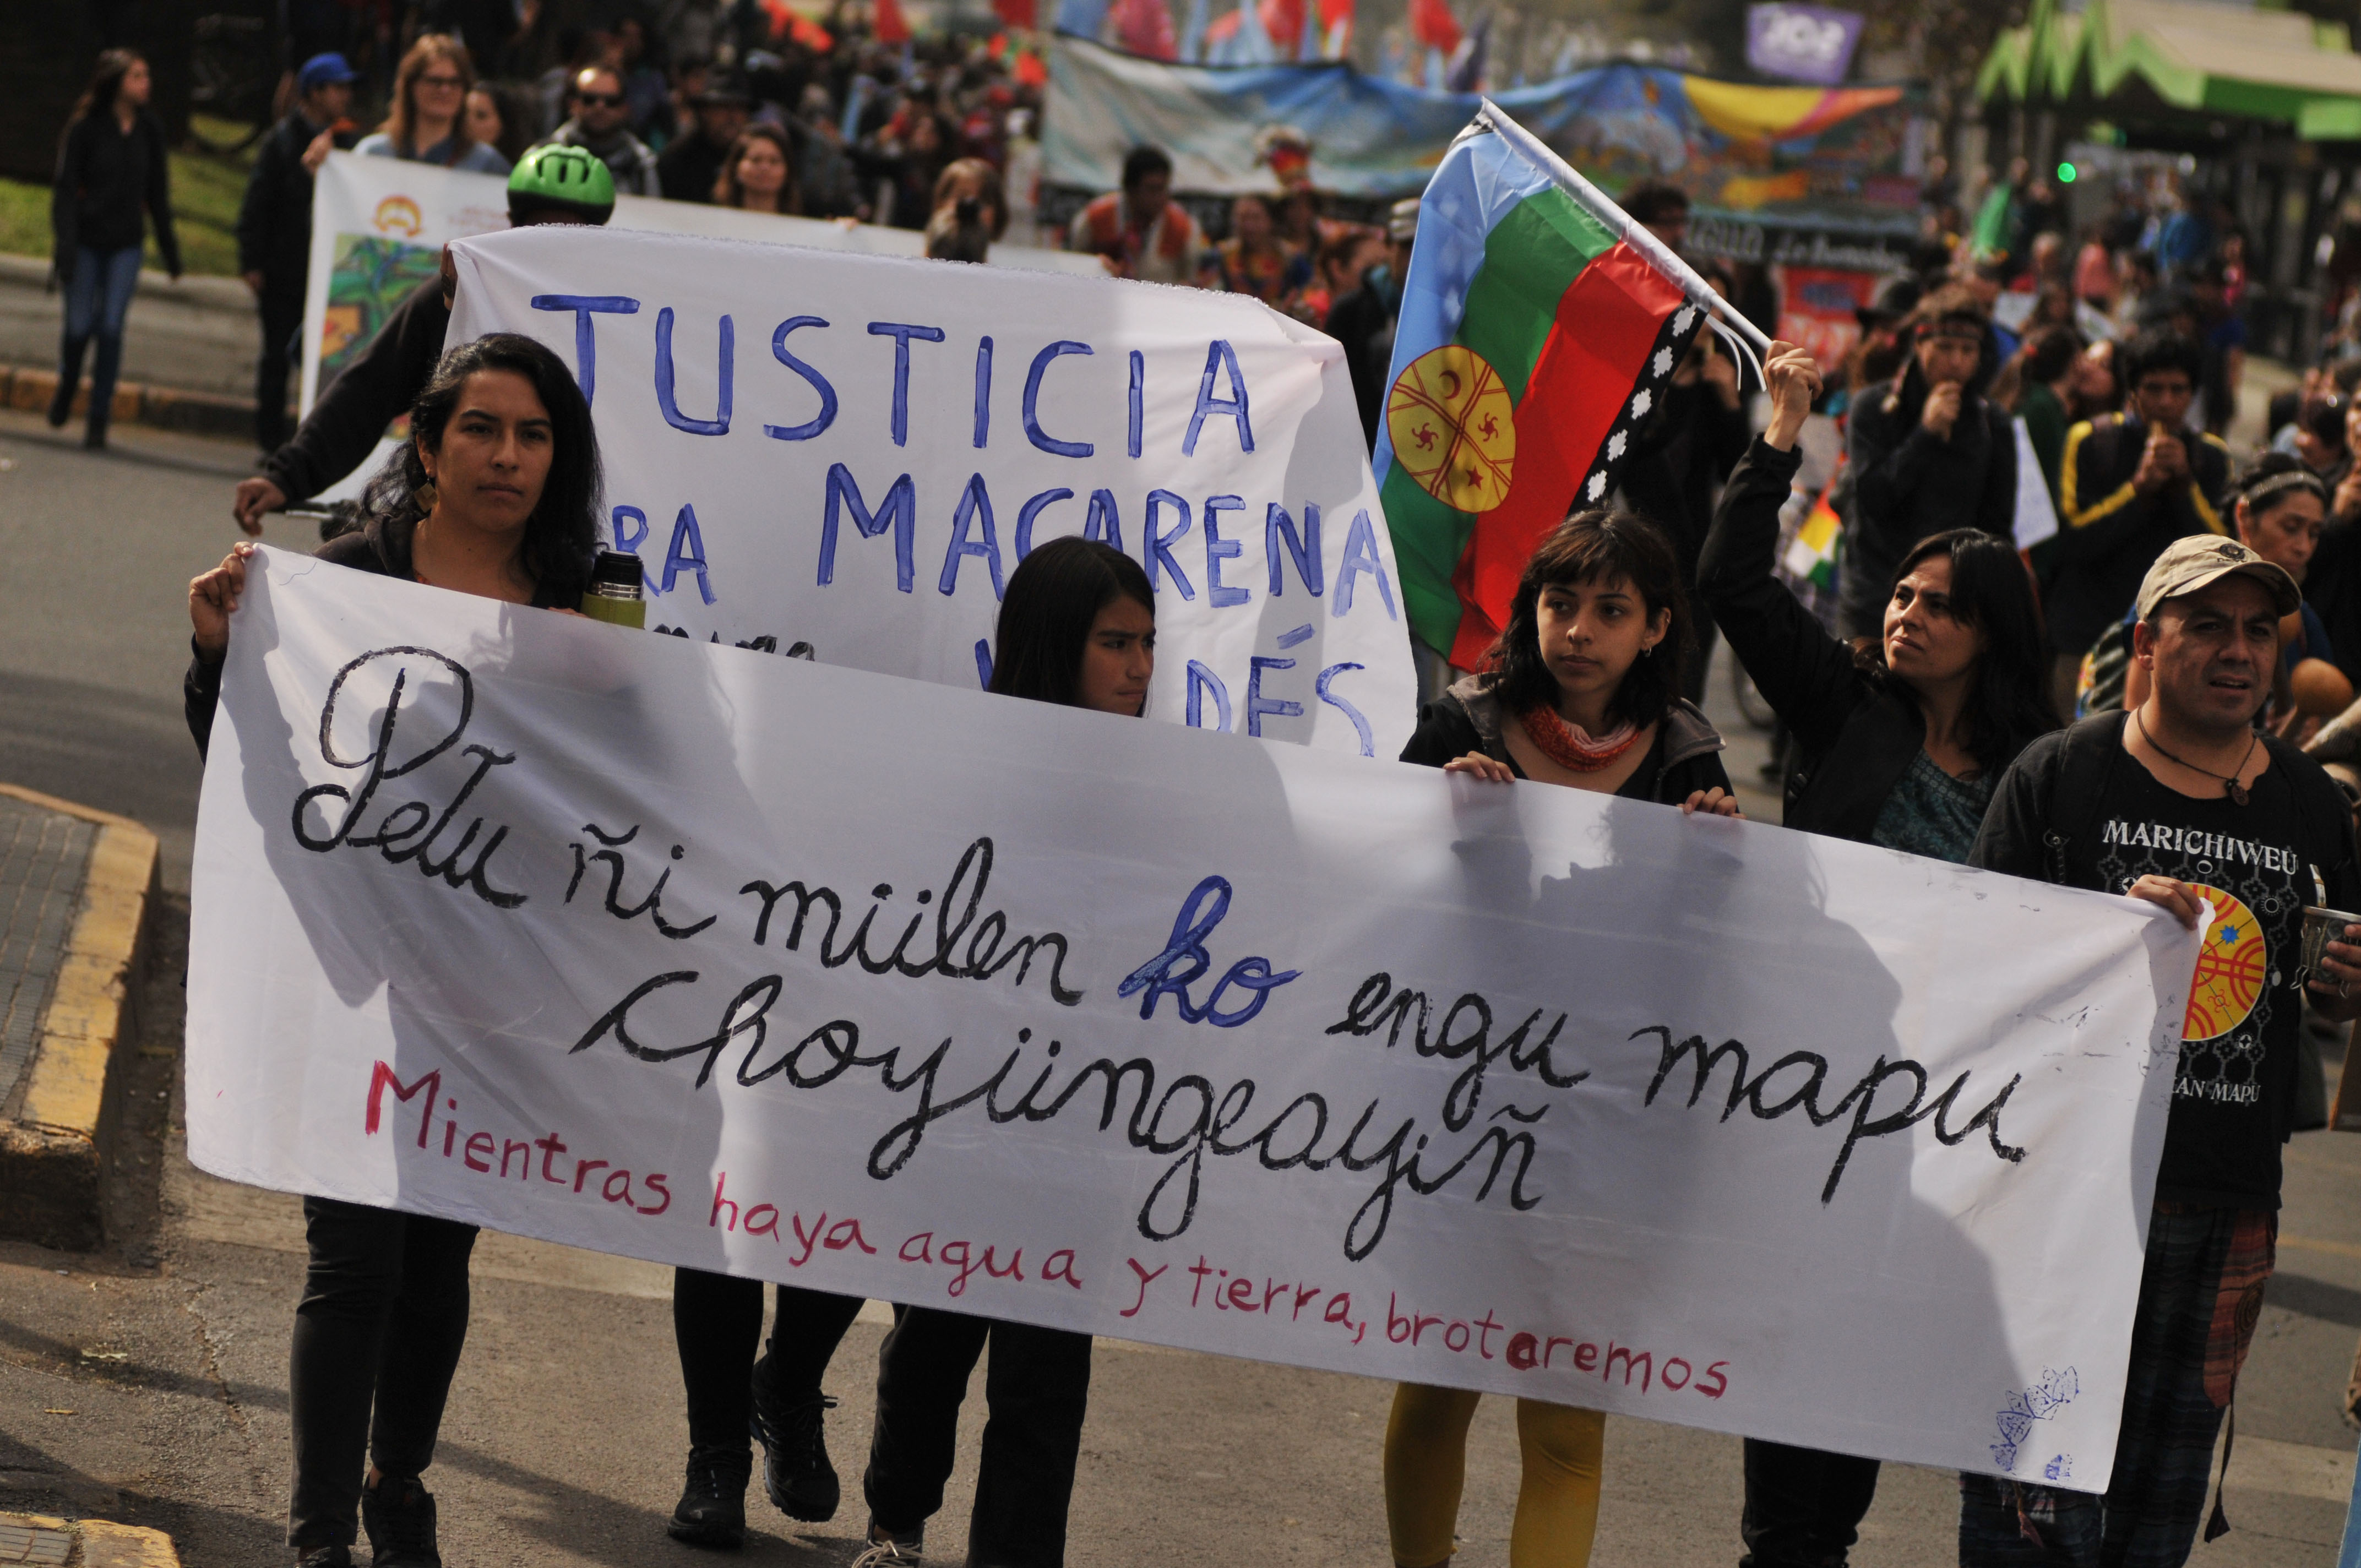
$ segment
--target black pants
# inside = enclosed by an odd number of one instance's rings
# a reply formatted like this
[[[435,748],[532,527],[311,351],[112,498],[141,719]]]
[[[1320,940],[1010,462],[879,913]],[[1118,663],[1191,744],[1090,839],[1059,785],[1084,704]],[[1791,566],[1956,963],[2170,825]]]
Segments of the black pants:
[[[1745,1498],[1741,1534],[1748,1551],[1741,1568],[1831,1568],[1843,1563],[1875,1495],[1880,1462],[1750,1439],[1744,1442]]]
[[[469,1306],[468,1264],[476,1226],[321,1198],[304,1201],[310,1264],[291,1339],[291,1387],[294,1458],[289,1541],[298,1550],[354,1542],[366,1458],[390,1477],[417,1477],[430,1465],[448,1388],[465,1343]]]
[[[258,360],[256,435],[259,446],[266,455],[283,444],[292,433],[292,425],[286,411],[290,368],[303,315],[302,277],[296,277],[291,292],[283,280],[268,277],[258,301],[262,347]]]
[[[959,1408],[988,1337],[992,1350],[986,1382],[987,1416],[969,1538],[969,1568],[1059,1568],[1063,1562],[1068,1515],[1087,1401],[1092,1343],[1088,1334],[966,1316],[928,1308],[895,1307],[895,1324],[883,1343],[871,1455],[863,1490],[873,1520],[895,1535],[912,1531],[940,1508],[953,1463]]]
[[[752,1374],[762,1333],[763,1282],[678,1267],[674,1279],[674,1318],[693,1447],[749,1447],[752,1397]],[[862,1299],[779,1285],[770,1360],[763,1368],[767,1391],[788,1404],[817,1395],[829,1361],[862,1307]]]

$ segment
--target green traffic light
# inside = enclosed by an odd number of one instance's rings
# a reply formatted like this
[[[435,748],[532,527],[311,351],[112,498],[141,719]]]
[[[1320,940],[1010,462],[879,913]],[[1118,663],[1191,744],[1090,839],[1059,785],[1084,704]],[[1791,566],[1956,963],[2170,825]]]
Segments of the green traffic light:
[[[2071,161],[2059,163],[2057,172],[2057,178],[2062,183],[2071,184],[2077,178],[2077,169]]]

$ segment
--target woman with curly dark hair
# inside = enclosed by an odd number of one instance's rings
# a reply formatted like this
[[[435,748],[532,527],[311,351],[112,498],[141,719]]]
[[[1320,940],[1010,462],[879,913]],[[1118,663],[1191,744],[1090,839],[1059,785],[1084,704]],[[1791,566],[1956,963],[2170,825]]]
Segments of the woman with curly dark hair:
[[[289,1535],[302,1568],[351,1568],[357,1509],[380,1566],[438,1563],[434,1499],[419,1479],[432,1461],[444,1406],[467,1334],[473,1225],[320,1197],[304,1200],[310,1264],[293,1329],[290,1392],[295,1452]],[[601,470],[589,410],[565,363],[532,338],[500,334],[450,350],[412,409],[412,438],[368,488],[367,524],[322,545],[319,560],[519,605],[569,609],[579,602],[593,556]],[[240,543],[220,566],[193,579],[188,591],[195,655],[184,685],[189,723],[202,752],[208,743],[236,606],[254,545]]]

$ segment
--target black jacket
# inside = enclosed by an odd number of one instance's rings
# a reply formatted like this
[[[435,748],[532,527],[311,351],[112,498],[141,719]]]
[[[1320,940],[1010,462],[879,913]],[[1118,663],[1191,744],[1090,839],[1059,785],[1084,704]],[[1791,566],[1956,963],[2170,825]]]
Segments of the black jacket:
[[[711,204],[729,148],[716,146],[699,130],[691,130],[667,145],[657,157],[657,169],[662,195],[664,199]]]
[[[438,365],[450,317],[438,280],[429,280],[395,308],[374,340],[325,389],[291,439],[263,460],[262,472],[294,505],[307,499],[352,473],[370,454],[391,422],[409,410]]]
[[[2072,426],[2067,436],[2060,472],[2060,532],[2050,547],[2054,575],[2045,608],[2052,649],[2059,653],[2081,654],[2132,607],[2144,576],[2166,546],[2184,535],[2229,532],[2222,510],[2229,481],[2229,450],[2218,437],[2180,432],[2189,458],[2190,480],[2142,497],[2131,485],[2147,440],[2147,426],[2130,414],[2113,414]]]
[[[1929,388],[1914,357],[1895,382],[1869,388],[1853,402],[1848,424],[1848,459],[1853,480],[1853,503],[1845,535],[1839,594],[1845,629],[1858,634],[1874,629],[1899,563],[1920,541],[1957,528],[1977,528],[2004,538],[2013,538],[2016,486],[2016,452],[2011,418],[1982,396],[1980,377],[1969,385],[1949,439],[1938,438],[1919,423]]]
[[[410,550],[417,519],[371,517],[362,527],[326,541],[314,554],[316,559],[366,573],[412,580],[416,577]],[[207,751],[225,661],[209,661],[192,649],[192,658],[184,676],[184,715],[202,757]],[[577,609],[588,580],[591,561],[587,558],[546,573],[536,581],[533,607]]]
[[[1914,698],[1857,666],[1849,647],[1832,637],[1773,574],[1782,509],[1801,460],[1800,448],[1781,452],[1757,438],[1734,471],[1721,499],[1699,563],[1699,590],[1738,659],[1795,739],[1799,765],[1785,782],[1784,823],[1789,828],[1867,842],[1887,798],[1925,744],[1924,718]]]
[[[1343,346],[1367,442],[1373,451],[1378,428],[1382,420],[1400,300],[1399,285],[1379,281],[1375,267],[1364,276],[1361,287],[1334,302],[1324,329]]]
[[[1661,722],[1652,748],[1656,765],[1652,780],[1644,764],[1618,794],[1646,798],[1660,804],[1679,805],[1695,793],[1719,788],[1729,794],[1730,784],[1719,754],[1726,743],[1701,712],[1686,701],[1675,699]],[[1467,675],[1453,685],[1440,700],[1422,707],[1418,725],[1399,760],[1434,767],[1478,751],[1506,764],[1521,778],[1526,776],[1501,740],[1501,707],[1480,675]]]
[[[291,111],[261,142],[242,199],[236,227],[240,273],[262,272],[266,289],[301,293],[307,276],[314,176],[302,166],[303,154],[324,127],[313,126],[299,111]]]
[[[171,215],[165,134],[155,115],[143,107],[126,135],[110,111],[93,112],[72,123],[65,135],[52,191],[51,210],[56,269],[60,279],[71,276],[78,247],[104,253],[140,246],[145,236],[142,206],[154,220],[159,251],[170,275],[178,278],[183,270]]]

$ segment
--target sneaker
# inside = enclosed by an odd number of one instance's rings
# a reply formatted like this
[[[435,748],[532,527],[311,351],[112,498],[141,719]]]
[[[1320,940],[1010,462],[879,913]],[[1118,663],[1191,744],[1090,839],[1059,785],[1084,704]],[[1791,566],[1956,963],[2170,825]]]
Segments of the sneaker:
[[[893,1565],[920,1563],[923,1560],[923,1530],[915,1530],[880,1541],[874,1539],[877,1529],[873,1520],[871,1528],[872,1541],[866,1550],[853,1561],[850,1568],[889,1568]]]
[[[744,1496],[751,1478],[752,1456],[747,1449],[708,1446],[692,1448],[687,1463],[686,1486],[665,1532],[673,1539],[693,1546],[719,1549],[737,1548],[742,1544],[745,1526]]]
[[[355,1568],[350,1547],[344,1545],[313,1547],[302,1552],[297,1561],[297,1568]]]
[[[434,1498],[416,1477],[399,1479],[388,1476],[362,1491],[361,1519],[373,1549],[372,1568],[443,1568],[437,1543]]]
[[[764,1446],[764,1486],[770,1502],[791,1519],[818,1524],[832,1519],[840,1504],[840,1486],[824,1444],[823,1412],[837,1406],[837,1398],[817,1392],[788,1403],[764,1392],[758,1365],[751,1424],[752,1436]]]

